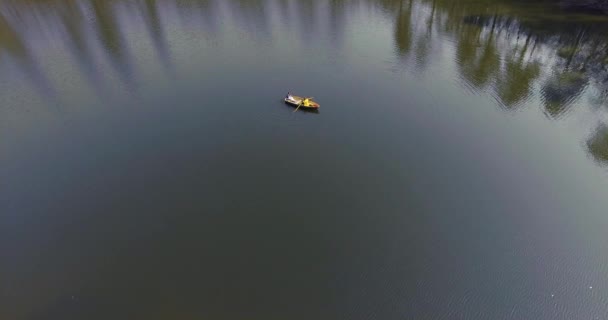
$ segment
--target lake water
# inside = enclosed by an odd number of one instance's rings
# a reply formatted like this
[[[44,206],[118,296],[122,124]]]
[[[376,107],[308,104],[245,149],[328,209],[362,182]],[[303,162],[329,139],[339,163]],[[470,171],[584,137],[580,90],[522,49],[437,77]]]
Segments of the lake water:
[[[106,319],[608,319],[608,57],[608,17],[563,12],[545,1],[455,0],[271,0],[265,1],[115,0],[45,1],[8,0],[0,2],[0,318],[9,320]],[[295,111],[281,101],[287,92],[314,97],[321,105],[320,112]]]

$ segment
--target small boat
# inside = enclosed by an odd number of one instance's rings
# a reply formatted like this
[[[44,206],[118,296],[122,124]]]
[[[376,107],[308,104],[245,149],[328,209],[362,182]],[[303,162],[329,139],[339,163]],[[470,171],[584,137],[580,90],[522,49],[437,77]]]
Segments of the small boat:
[[[290,95],[291,99],[287,98],[284,99],[285,103],[295,106],[300,106],[300,108],[318,109],[321,106],[310,98],[306,101],[304,101],[305,98],[293,95]]]

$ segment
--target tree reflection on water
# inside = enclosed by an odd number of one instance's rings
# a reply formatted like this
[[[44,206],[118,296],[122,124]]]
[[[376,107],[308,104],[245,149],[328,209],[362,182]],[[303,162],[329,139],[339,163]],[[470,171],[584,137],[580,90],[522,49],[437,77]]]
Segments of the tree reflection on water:
[[[12,1],[3,1],[0,7],[0,58],[10,57],[23,76],[44,97],[54,97],[56,84],[51,81],[35,57],[43,55],[33,44],[42,36],[49,36],[45,29],[62,30],[64,37],[51,39],[68,47],[76,67],[99,96],[104,96],[110,81],[100,64],[107,63],[125,85],[136,91],[140,71],[136,69],[133,60],[143,53],[131,49],[125,38],[125,24],[143,23],[158,62],[168,71],[173,70],[170,46],[163,15],[175,11],[183,19],[191,18],[201,22],[201,31],[212,36],[222,28],[218,10],[227,10],[248,36],[259,41],[272,40],[272,15],[280,16],[286,28],[297,28],[295,35],[301,43],[315,42],[314,33],[319,32],[331,34],[331,46],[341,46],[344,42],[347,11],[361,4],[381,9],[394,25],[390,31],[399,63],[423,74],[433,63],[434,56],[447,38],[453,43],[456,68],[460,82],[472,92],[491,94],[503,110],[512,111],[521,109],[536,97],[548,119],[562,119],[578,103],[587,103],[602,113],[608,103],[608,40],[605,33],[608,19],[600,16],[569,15],[541,2],[526,3],[503,0],[462,1],[444,0],[368,0],[357,2],[334,0],[318,1],[234,1],[227,3],[211,0],[200,1],[180,0],[162,2],[151,0],[137,2],[135,6],[139,20],[131,19],[133,9],[127,0],[47,1]],[[607,139],[593,138],[589,150],[599,159],[603,159],[599,146]],[[103,48],[105,57],[94,54],[97,47]],[[598,135],[605,131],[604,127],[599,127]],[[301,19],[304,14],[311,19]]]
[[[608,38],[604,31],[608,26],[608,17],[571,15],[556,8],[535,2],[525,3],[496,0],[478,1],[466,1],[431,0],[411,1],[401,1],[401,6],[395,18],[395,40],[398,55],[404,59],[406,65],[413,65],[412,61],[406,59],[418,44],[414,39],[425,37],[425,46],[434,41],[433,37],[449,37],[455,44],[455,60],[460,81],[470,90],[480,93],[491,92],[500,106],[506,110],[516,110],[524,106],[535,96],[540,99],[543,112],[551,119],[561,119],[577,104],[591,104],[597,112],[605,112],[608,107]],[[608,148],[608,141],[605,137],[606,126],[602,124],[595,130],[596,134],[588,143],[590,153],[601,163],[607,163],[605,152]],[[421,27],[425,21],[431,22],[428,26]]]

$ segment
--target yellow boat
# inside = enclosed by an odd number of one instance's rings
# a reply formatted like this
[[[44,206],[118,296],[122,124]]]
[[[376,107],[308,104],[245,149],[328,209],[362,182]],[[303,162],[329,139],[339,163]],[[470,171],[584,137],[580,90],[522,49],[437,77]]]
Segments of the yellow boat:
[[[298,96],[288,94],[288,96],[284,98],[285,103],[298,107],[300,104],[300,108],[319,109],[320,105],[309,98],[305,98]]]

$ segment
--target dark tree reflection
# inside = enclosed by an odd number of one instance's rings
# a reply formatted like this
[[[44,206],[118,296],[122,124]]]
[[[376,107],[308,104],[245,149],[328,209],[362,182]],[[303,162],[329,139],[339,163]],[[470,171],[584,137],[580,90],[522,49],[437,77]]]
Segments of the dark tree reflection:
[[[3,54],[6,54],[12,58],[19,66],[26,78],[31,82],[38,92],[40,94],[44,97],[56,101],[57,98],[55,93],[47,78],[41,70],[39,65],[35,58],[33,58],[29,50],[19,34],[11,25],[1,10],[0,12],[0,59],[2,59]]]
[[[595,133],[587,142],[587,147],[590,153],[596,161],[605,165],[608,165],[608,125],[602,124],[596,129]]]
[[[403,1],[400,4],[397,19],[395,25],[395,39],[397,46],[398,53],[404,58],[408,56],[411,50],[412,46],[412,14],[413,0],[406,0],[408,4],[404,4]]]

